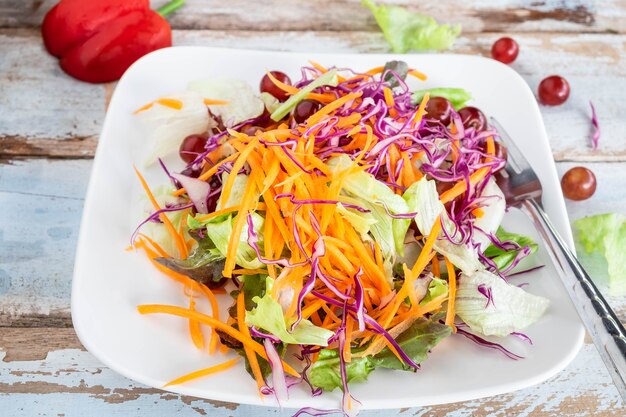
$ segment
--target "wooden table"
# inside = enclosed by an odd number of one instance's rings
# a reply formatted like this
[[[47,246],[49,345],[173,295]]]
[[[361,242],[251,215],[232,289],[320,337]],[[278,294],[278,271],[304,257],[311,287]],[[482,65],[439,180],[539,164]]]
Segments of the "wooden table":
[[[0,416],[116,416],[120,415],[181,416],[209,415],[222,416],[272,415],[289,416],[291,412],[196,399],[142,386],[107,369],[82,348],[72,329],[70,314],[70,289],[74,254],[84,196],[101,125],[114,84],[96,85],[82,84],[64,75],[53,58],[44,52],[37,26],[54,1],[28,0],[0,0],[0,351]],[[492,42],[505,33],[517,39],[522,51],[513,66],[534,90],[542,77],[555,73],[565,76],[572,85],[572,95],[565,105],[553,108],[541,107],[559,173],[579,164],[591,168],[598,177],[598,193],[589,201],[567,204],[570,219],[608,211],[626,212],[624,182],[626,163],[626,1],[525,2],[506,0],[488,2],[446,1],[423,1],[413,8],[443,21],[463,24],[463,33],[452,52],[488,55]],[[330,52],[388,52],[388,47],[368,11],[359,6],[359,0],[303,0],[258,2],[242,0],[217,1],[187,0],[185,9],[171,17],[176,45],[203,45],[272,50]],[[433,416],[624,416],[626,411],[593,345],[588,340],[573,363],[557,376],[538,386],[496,397],[441,406],[361,413],[365,416],[402,415]],[[590,150],[590,129],[588,100],[596,105],[602,130],[599,150]],[[609,299],[622,319],[626,320],[626,298]]]

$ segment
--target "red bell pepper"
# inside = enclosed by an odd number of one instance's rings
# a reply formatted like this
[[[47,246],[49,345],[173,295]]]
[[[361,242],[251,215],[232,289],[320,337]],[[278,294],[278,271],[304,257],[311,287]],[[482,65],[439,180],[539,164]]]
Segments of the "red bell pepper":
[[[95,83],[109,82],[119,79],[130,65],[149,52],[172,45],[170,25],[163,17],[185,4],[183,0],[174,0],[156,11],[149,9],[149,0],[62,0],[45,15],[42,27],[42,32],[44,43],[49,53],[59,58],[61,68],[68,74],[80,80]]]

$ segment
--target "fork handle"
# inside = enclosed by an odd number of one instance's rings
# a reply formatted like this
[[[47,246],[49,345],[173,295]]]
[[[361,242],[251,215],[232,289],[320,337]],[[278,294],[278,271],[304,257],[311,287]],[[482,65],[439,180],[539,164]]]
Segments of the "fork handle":
[[[540,205],[533,200],[525,200],[521,207],[532,219],[543,238],[557,266],[561,267],[559,271],[563,283],[581,319],[589,333],[617,388],[623,400],[626,401],[626,331],[624,327],[582,266],[557,231]]]

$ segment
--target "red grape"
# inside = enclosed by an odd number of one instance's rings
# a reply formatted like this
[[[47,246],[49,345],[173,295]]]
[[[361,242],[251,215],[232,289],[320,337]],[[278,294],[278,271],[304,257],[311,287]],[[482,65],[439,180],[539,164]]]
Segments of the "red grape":
[[[200,164],[195,164],[187,167],[179,173],[181,174],[190,177],[195,178],[199,177],[202,171],[202,168]]]
[[[441,122],[445,126],[449,125],[450,121],[450,115],[452,110],[452,106],[450,102],[445,98],[441,97],[431,97],[427,103],[425,108],[426,112],[426,118],[436,120]]]
[[[491,52],[493,59],[501,62],[505,64],[509,64],[513,62],[517,57],[519,52],[519,47],[515,40],[509,37],[502,37],[495,42],[492,47]]]
[[[266,73],[261,80],[259,88],[261,92],[266,92],[270,94],[280,101],[285,101],[289,96],[287,93],[274,84],[274,83]],[[282,72],[276,71],[271,71],[270,74],[276,79],[281,82],[285,84],[291,85],[291,80],[287,75]]]
[[[249,136],[255,136],[257,131],[261,130],[262,132],[264,128],[254,125],[246,125],[240,129],[240,132],[245,134]]]
[[[562,178],[561,185],[564,196],[569,199],[578,201],[588,199],[595,193],[597,184],[595,174],[590,170],[583,167],[576,167],[567,171]]]
[[[566,79],[557,75],[551,75],[540,82],[538,89],[538,95],[540,102],[546,105],[554,105],[552,106],[563,104],[568,99],[570,92],[570,86]]]
[[[307,99],[302,101],[295,107],[293,115],[294,119],[297,123],[304,123],[307,119],[321,108],[321,103],[314,100]]]
[[[186,137],[181,144],[179,150],[179,154],[182,160],[187,163],[190,163],[196,159],[198,155],[204,152],[208,137],[206,135],[198,134],[193,134]]]
[[[500,142],[496,141],[494,142],[495,148],[495,156],[498,160],[499,159],[507,161],[508,155],[507,148]],[[504,166],[501,168],[500,169],[504,169]]]
[[[487,127],[487,121],[485,115],[478,108],[470,106],[462,108],[458,112],[461,118],[463,124],[466,129],[472,127],[478,131],[483,130]]]

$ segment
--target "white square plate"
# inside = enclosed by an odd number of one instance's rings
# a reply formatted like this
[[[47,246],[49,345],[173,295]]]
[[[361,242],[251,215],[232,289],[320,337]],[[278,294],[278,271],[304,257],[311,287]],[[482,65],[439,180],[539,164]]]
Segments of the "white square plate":
[[[119,373],[147,385],[160,388],[171,379],[225,360],[222,355],[211,356],[196,349],[189,339],[186,320],[161,315],[141,316],[136,309],[138,304],[159,303],[185,306],[188,301],[180,287],[160,274],[143,255],[125,251],[132,231],[137,224],[142,192],[133,173],[133,163],[142,168],[139,149],[146,146],[132,111],[161,96],[184,90],[189,81],[220,76],[247,80],[255,89],[266,69],[278,69],[297,79],[300,67],[312,59],[326,66],[348,67],[363,71],[399,58],[428,75],[428,82],[411,81],[413,88],[444,87],[463,87],[474,95],[473,103],[502,124],[529,158],[543,183],[545,208],[561,233],[571,245],[571,234],[550,148],[536,100],[523,79],[508,67],[493,60],[473,56],[451,55],[398,55],[300,54],[193,47],[177,47],[154,52],[135,63],[118,83],[107,114],[97,152],[85,204],[77,252],[72,293],[72,312],[75,329],[84,346],[102,362]],[[516,279],[515,283],[528,282],[527,291],[550,298],[551,304],[545,316],[527,331],[534,345],[509,337],[503,344],[526,359],[513,361],[496,351],[477,346],[460,335],[449,337],[436,347],[418,373],[384,370],[373,371],[367,383],[350,385],[352,392],[365,409],[421,406],[462,401],[509,392],[542,382],[564,368],[574,357],[582,345],[584,330],[544,248],[535,257],[547,267]],[[274,398],[260,398],[253,380],[248,376],[241,364],[222,373],[168,389],[182,394],[233,402],[275,406]],[[339,408],[339,390],[314,398],[303,388],[294,387],[284,407]],[[504,219],[507,229],[531,235],[539,241],[530,221],[513,209]],[[165,178],[153,168],[145,171],[152,186],[164,182]],[[230,304],[226,297],[222,300],[224,309]]]

